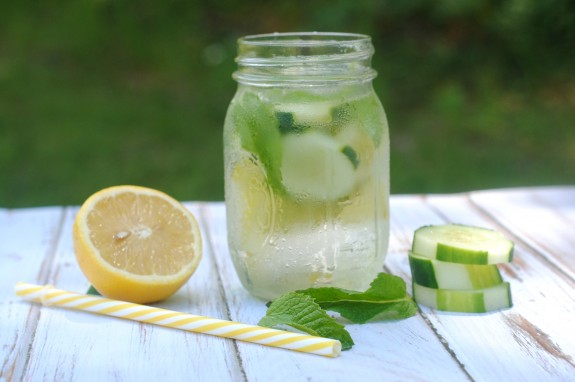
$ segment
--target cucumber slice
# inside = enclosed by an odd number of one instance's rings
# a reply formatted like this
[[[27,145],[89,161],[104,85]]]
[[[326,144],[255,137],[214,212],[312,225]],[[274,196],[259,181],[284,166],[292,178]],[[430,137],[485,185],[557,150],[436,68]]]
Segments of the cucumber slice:
[[[332,102],[316,102],[312,103],[280,104],[275,106],[275,115],[279,123],[279,127],[282,134],[295,133],[302,133],[311,128],[320,129],[332,135],[336,134],[345,126],[349,123],[351,116],[351,110],[348,104],[335,104]]]
[[[354,188],[356,175],[354,162],[345,149],[343,145],[328,135],[315,131],[309,131],[302,134],[288,134],[283,137],[283,154],[281,168],[281,173],[283,184],[287,192],[297,198],[307,199],[319,201],[333,201],[348,195]]]
[[[484,265],[462,264],[444,262],[422,257],[410,252],[409,255],[409,260],[413,282],[425,287],[437,289],[451,289],[470,290],[481,289],[494,286],[503,282],[501,275],[496,265]]]
[[[412,283],[413,289],[413,298],[418,303],[439,310],[444,311],[470,313],[484,313],[502,309],[510,308],[512,304],[510,285],[507,281],[495,286],[478,290],[433,289],[420,285],[416,283]]]
[[[371,138],[358,123],[349,123],[342,127],[336,135],[334,135],[334,139],[341,143],[344,147],[344,153],[350,157],[358,173],[357,177],[363,179],[367,178],[373,174],[373,170],[372,166],[374,161],[375,150],[376,150],[373,140]]]
[[[329,102],[315,102],[309,103],[305,103],[281,104],[276,105],[276,113],[282,115],[290,114],[294,125],[300,125],[309,126],[327,124],[331,122],[333,118],[332,110],[335,105]]]
[[[415,230],[413,242],[412,252],[425,257],[441,261],[465,264],[475,264],[479,265],[503,263],[511,261],[514,244],[500,233],[489,229],[455,224],[425,226]]]

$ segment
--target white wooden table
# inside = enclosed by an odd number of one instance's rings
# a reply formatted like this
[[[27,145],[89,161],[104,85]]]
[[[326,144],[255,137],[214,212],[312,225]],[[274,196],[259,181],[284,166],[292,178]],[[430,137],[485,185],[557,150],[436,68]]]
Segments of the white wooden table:
[[[445,313],[422,307],[417,315],[406,320],[346,326],[355,341],[354,348],[333,359],[106,317],[25,302],[14,296],[13,287],[17,281],[54,285],[59,288],[85,293],[89,286],[75,262],[71,239],[71,225],[78,207],[49,207],[25,209],[0,209],[0,381],[137,381],[146,380],[183,381],[462,381],[575,381],[575,186],[484,191],[451,195],[394,195],[391,202],[392,231],[385,271],[401,276],[410,285],[410,274],[406,255],[414,230],[422,225],[455,222],[494,228],[502,231],[517,244],[513,263],[500,266],[504,278],[511,283],[514,306],[509,310],[479,315]],[[176,295],[158,305],[169,309],[254,324],[266,313],[264,302],[253,298],[241,287],[228,256],[225,223],[225,207],[223,203],[186,202],[200,220],[205,241],[204,256],[196,274]]]

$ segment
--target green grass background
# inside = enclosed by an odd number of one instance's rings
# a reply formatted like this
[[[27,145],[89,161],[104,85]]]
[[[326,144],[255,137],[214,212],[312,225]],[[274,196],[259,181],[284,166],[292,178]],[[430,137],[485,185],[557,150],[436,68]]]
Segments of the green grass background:
[[[48,205],[77,205],[96,190],[115,184],[137,184],[160,189],[181,200],[223,200],[222,128],[225,111],[237,85],[231,80],[237,38],[246,34],[303,30],[360,32],[371,35],[376,49],[373,66],[380,74],[373,83],[385,107],[391,127],[391,193],[455,192],[488,188],[575,183],[575,3],[569,0],[511,1],[473,0],[285,1],[214,0],[210,1],[114,1],[108,0],[52,1],[23,0],[2,4],[0,15],[0,208]]]

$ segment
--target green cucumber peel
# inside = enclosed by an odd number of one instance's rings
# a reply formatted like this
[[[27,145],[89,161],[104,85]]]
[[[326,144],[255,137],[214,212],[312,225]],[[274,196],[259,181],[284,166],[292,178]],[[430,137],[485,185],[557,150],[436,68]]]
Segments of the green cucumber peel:
[[[464,263],[469,264],[484,265],[489,264],[488,256],[488,252],[479,250],[469,250],[458,248],[440,243],[438,242],[436,252],[437,260],[441,261],[448,262],[460,263],[462,258],[464,258],[466,262]]]
[[[326,127],[330,134],[335,135],[341,131],[345,126],[351,122],[351,111],[349,103],[345,103],[332,107],[330,111],[331,121]]]
[[[421,285],[431,288],[438,289],[438,283],[435,276],[435,270],[432,261],[425,261],[428,259],[424,259],[413,256],[408,256],[410,267],[412,274],[412,279],[416,281]]]
[[[488,285],[494,285],[498,283],[502,283],[503,279],[496,265],[467,265],[468,273],[471,283],[474,288],[480,288],[485,287]],[[490,272],[478,272],[477,270],[484,267],[490,269]]]
[[[487,313],[503,309],[507,309],[513,307],[510,284],[507,282],[503,282],[494,286],[487,288],[472,290],[438,289],[434,289],[423,286],[416,283],[412,283],[414,299],[419,304],[427,306],[434,309],[442,311],[466,313]]]
[[[357,169],[360,163],[359,158],[357,153],[351,146],[347,145],[341,149],[341,151],[350,161],[355,169]]]
[[[279,125],[279,129],[281,134],[298,134],[303,132],[309,128],[309,126],[298,124],[295,123],[293,113],[289,112],[280,111],[276,111],[275,116],[278,121]]]
[[[439,289],[437,292],[437,296],[436,301],[438,310],[451,311],[449,310],[464,312],[486,312],[486,308],[483,294],[472,292],[465,292]]]
[[[486,265],[464,264],[440,261],[417,255],[410,251],[408,256],[413,282],[426,287],[436,289],[453,289],[470,290],[486,288],[500,284],[503,280],[499,271],[496,265]]]

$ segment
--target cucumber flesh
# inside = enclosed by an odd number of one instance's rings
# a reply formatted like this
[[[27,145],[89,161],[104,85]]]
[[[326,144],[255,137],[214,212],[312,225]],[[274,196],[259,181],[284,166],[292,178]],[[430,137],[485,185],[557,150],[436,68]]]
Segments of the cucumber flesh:
[[[279,123],[279,129],[282,134],[296,133],[302,133],[312,128],[318,130],[322,130],[332,135],[336,134],[343,129],[349,123],[351,116],[351,111],[348,104],[336,104],[329,102],[314,102],[312,103],[280,104],[275,106],[275,115]]]
[[[336,106],[332,103],[326,102],[314,102],[312,103],[302,103],[284,104],[276,105],[276,113],[290,114],[294,124],[307,126],[311,126],[331,123],[333,118],[332,109]]]
[[[501,275],[496,265],[480,265],[451,263],[439,261],[419,256],[411,252],[409,254],[409,260],[413,282],[425,287],[437,289],[453,289],[468,290],[481,289],[494,286],[503,282]]]
[[[294,197],[319,201],[333,201],[348,195],[353,190],[356,180],[356,164],[346,151],[343,145],[328,135],[315,131],[309,131],[302,134],[287,134],[282,138],[283,154],[281,168],[282,182],[287,192]]]
[[[455,224],[447,224],[445,225],[425,226],[415,230],[413,242],[412,252],[424,257],[452,263],[485,265],[511,262],[514,244],[500,233],[489,229]]]
[[[484,313],[512,307],[512,302],[510,286],[509,282],[504,282],[492,287],[476,290],[436,289],[426,287],[412,282],[413,290],[413,298],[417,303],[442,311],[469,313]]]

